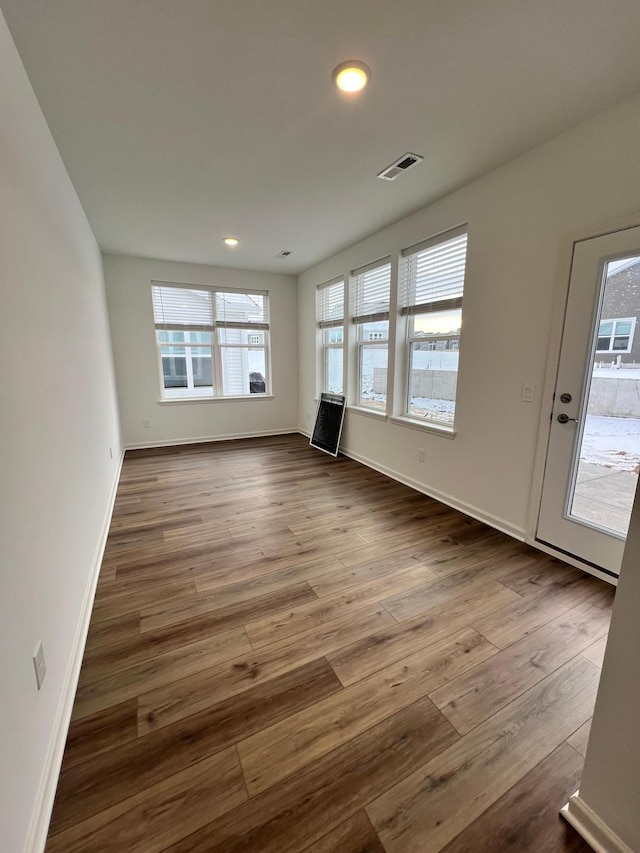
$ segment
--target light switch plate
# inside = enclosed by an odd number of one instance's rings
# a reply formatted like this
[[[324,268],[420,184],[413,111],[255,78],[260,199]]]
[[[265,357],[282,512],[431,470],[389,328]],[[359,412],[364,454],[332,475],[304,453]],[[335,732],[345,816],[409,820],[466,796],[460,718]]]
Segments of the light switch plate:
[[[527,402],[533,402],[535,394],[535,385],[524,385],[522,388],[522,401]]]

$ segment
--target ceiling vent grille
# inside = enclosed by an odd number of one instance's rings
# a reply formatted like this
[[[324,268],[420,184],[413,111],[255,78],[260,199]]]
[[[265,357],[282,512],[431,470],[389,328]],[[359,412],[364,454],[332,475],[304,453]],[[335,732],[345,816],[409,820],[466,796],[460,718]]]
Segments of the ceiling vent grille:
[[[377,175],[378,178],[389,181],[395,180],[396,177],[406,171],[410,168],[423,161],[424,158],[417,154],[407,153],[401,157]]]
[[[289,257],[292,253],[292,251],[290,250],[283,250],[278,253],[277,253],[275,257],[278,258],[285,258]]]

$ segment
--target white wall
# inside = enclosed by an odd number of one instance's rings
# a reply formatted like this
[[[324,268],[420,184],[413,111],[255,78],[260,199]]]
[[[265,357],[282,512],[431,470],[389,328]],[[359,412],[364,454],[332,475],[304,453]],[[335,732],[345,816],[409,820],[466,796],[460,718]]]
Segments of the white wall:
[[[36,830],[45,830],[75,687],[74,670],[82,644],[82,627],[119,464],[120,441],[100,252],[53,141],[3,19],[0,14],[0,298],[2,304],[0,346],[0,811],[0,851],[20,853]],[[42,639],[48,671],[41,693],[37,691],[31,656]]]
[[[143,446],[294,431],[297,426],[297,392],[296,281],[292,276],[145,259],[107,255],[104,259],[109,311],[113,342],[123,437],[126,446]],[[272,383],[273,399],[255,399],[236,401],[209,400],[160,403],[160,382],[157,361],[151,294],[151,280],[269,290],[270,299]],[[150,420],[150,428],[143,428],[144,419]]]
[[[314,286],[457,225],[469,222],[467,271],[456,419],[457,435],[454,441],[348,411],[343,442],[348,452],[518,535],[525,534],[540,419],[550,413],[550,400],[541,397],[549,348],[563,238],[640,211],[640,98],[621,105],[517,159],[438,202],[377,233],[299,276],[298,288],[300,372],[299,424],[308,431],[310,425],[305,413],[314,412],[315,369]],[[522,385],[536,385],[535,403],[521,402]],[[426,450],[425,465],[417,463],[418,447]],[[419,169],[430,169],[428,157]],[[411,180],[410,174],[397,180]]]
[[[601,821],[633,851],[640,851],[640,737],[637,730],[640,717],[640,685],[638,655],[640,644],[640,491],[636,495],[622,565],[593,720],[578,799],[594,812]],[[609,842],[605,849],[618,849]],[[578,802],[578,818],[582,811]]]

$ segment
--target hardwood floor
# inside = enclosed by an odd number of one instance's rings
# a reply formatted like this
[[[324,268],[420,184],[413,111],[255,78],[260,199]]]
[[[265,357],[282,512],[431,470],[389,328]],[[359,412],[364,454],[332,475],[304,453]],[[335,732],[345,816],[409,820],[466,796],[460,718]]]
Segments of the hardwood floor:
[[[131,851],[185,853],[367,853],[543,851],[585,853],[590,849],[558,816],[559,809],[578,786],[602,660],[614,589],[344,457],[334,459],[311,449],[300,435],[127,453],[98,587],[47,844],[48,853]]]

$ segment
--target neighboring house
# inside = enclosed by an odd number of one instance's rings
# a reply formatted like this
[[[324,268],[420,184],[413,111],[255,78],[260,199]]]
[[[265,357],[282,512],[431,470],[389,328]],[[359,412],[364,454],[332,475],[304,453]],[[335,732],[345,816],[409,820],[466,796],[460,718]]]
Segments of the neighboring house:
[[[599,327],[597,348],[595,358],[596,365],[640,366],[640,330],[637,325],[640,314],[640,256],[622,261],[611,262],[610,267],[611,272],[607,278]]]

